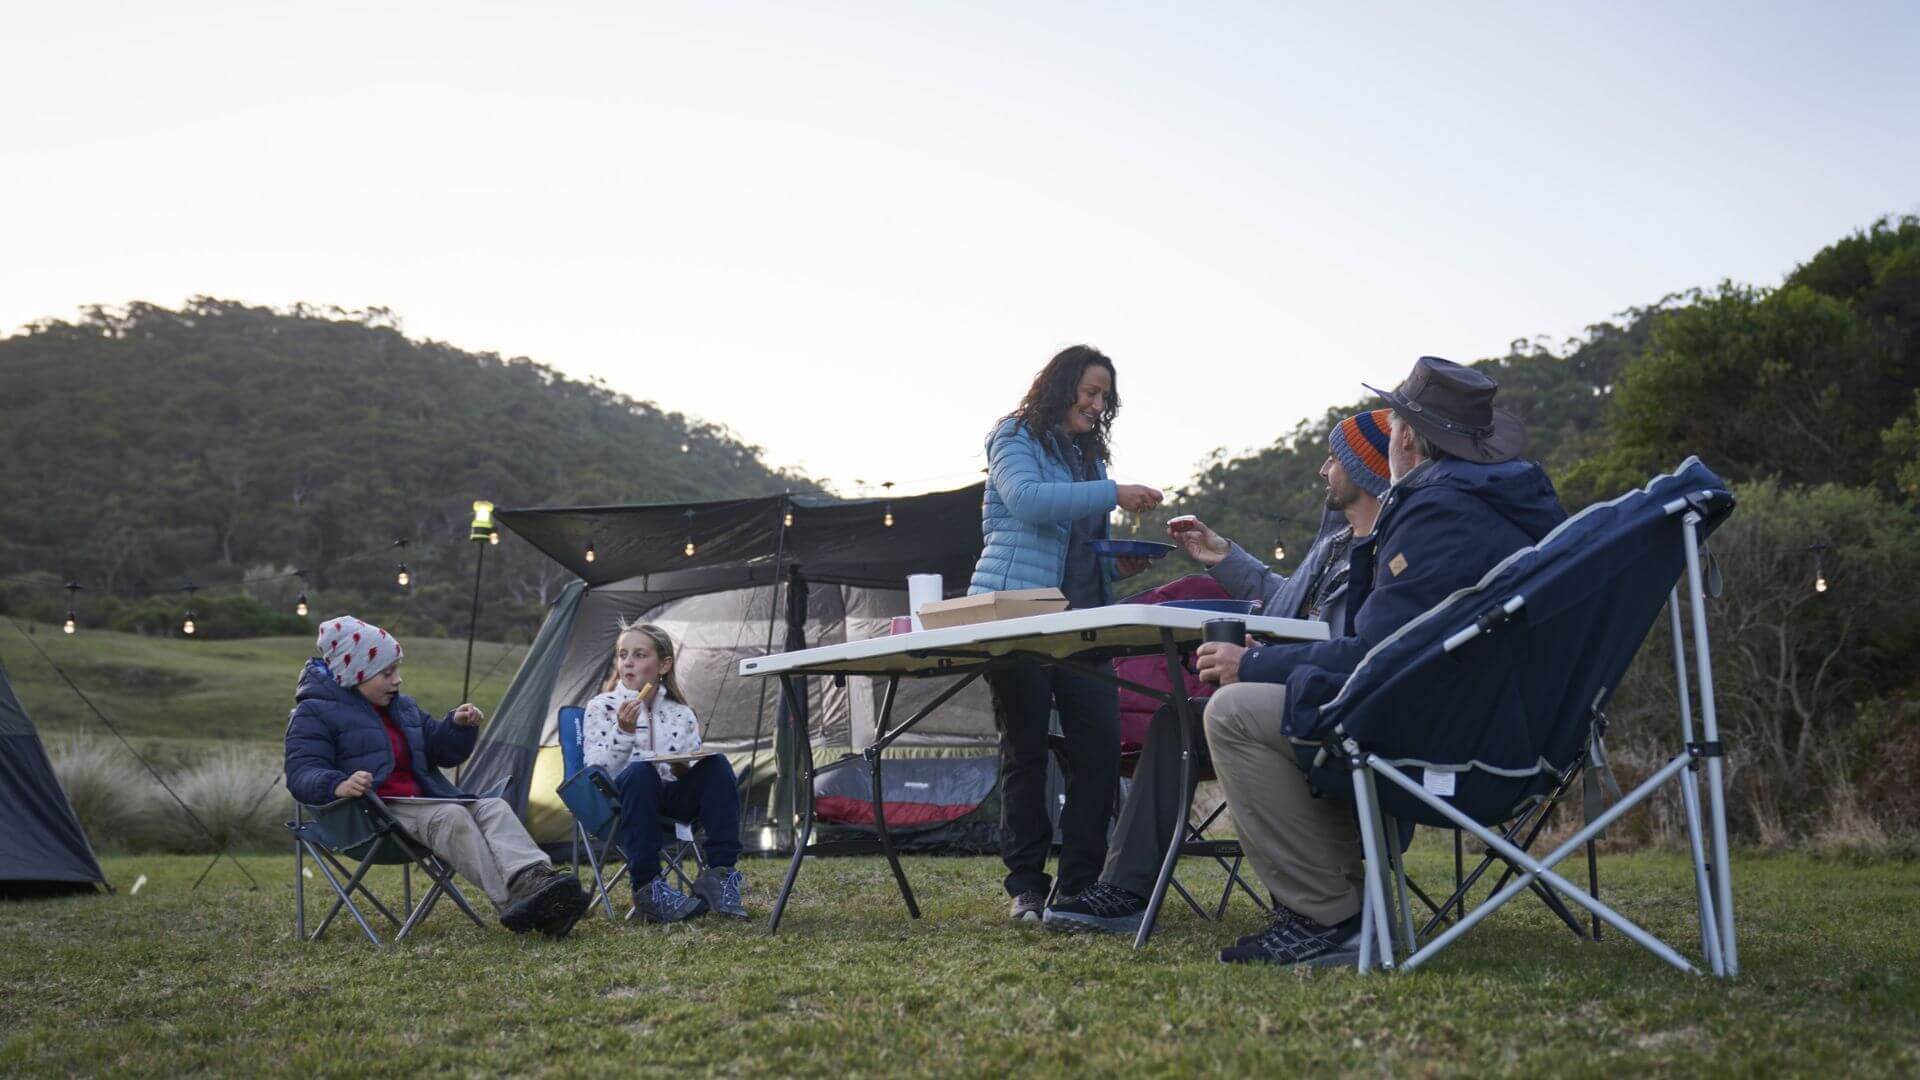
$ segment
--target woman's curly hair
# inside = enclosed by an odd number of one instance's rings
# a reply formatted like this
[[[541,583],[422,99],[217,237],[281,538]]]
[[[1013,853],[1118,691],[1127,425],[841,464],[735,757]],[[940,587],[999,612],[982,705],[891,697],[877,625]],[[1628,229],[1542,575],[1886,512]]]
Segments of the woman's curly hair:
[[[1110,463],[1110,428],[1120,406],[1116,373],[1112,361],[1097,349],[1084,345],[1075,345],[1061,351],[1038,373],[1019,406],[1002,421],[1013,418],[1022,422],[1038,442],[1057,455],[1061,452],[1054,436],[1061,428],[1069,412],[1077,402],[1080,381],[1089,366],[1098,365],[1106,369],[1112,384],[1105,408],[1092,429],[1073,438],[1084,454],[1089,452],[1102,463]]]

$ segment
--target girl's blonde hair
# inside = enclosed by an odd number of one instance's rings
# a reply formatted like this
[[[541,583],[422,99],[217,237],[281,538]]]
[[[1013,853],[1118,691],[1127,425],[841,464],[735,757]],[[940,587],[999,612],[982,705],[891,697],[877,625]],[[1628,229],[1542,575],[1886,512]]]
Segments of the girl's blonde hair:
[[[600,693],[609,692],[619,684],[618,661],[618,639],[629,633],[640,633],[649,640],[658,658],[663,662],[673,660],[676,655],[672,640],[666,631],[657,625],[637,622],[628,623],[623,620],[618,623],[620,631],[616,637],[614,660],[608,675],[602,686]],[[684,703],[684,699],[678,687],[676,676],[677,664],[663,673],[660,680],[663,689],[673,701]]]

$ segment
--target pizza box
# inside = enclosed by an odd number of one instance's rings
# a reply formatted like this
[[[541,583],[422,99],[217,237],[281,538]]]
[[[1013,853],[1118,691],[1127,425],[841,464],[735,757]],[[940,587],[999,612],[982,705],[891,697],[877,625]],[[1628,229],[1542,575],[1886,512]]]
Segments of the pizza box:
[[[1058,612],[1066,609],[1069,603],[1058,588],[1036,588],[983,593],[924,603],[918,612],[922,625],[929,630]]]

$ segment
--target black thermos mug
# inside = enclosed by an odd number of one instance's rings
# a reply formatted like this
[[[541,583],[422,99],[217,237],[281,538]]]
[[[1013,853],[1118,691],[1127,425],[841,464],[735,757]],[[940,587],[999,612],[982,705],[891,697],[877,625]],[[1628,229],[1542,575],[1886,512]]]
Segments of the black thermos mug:
[[[1246,623],[1239,619],[1220,618],[1206,621],[1203,625],[1204,642],[1224,642],[1236,645],[1243,645],[1246,635]]]

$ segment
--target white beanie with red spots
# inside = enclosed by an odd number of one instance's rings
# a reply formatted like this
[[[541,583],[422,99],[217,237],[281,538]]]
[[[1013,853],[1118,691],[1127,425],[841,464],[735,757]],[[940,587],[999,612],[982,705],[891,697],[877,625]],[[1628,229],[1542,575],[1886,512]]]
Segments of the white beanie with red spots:
[[[385,630],[352,616],[342,616],[320,624],[316,645],[319,654],[337,683],[351,689],[400,660],[404,655],[398,641]]]

